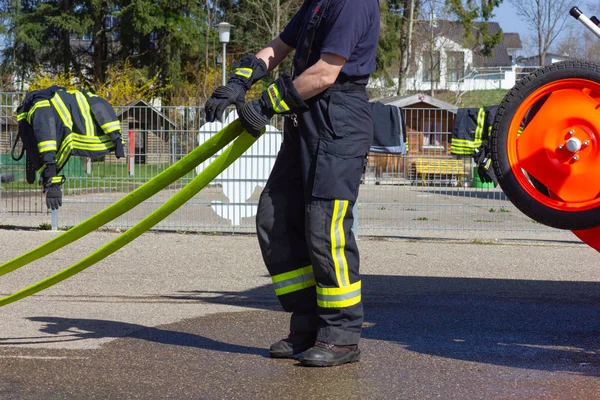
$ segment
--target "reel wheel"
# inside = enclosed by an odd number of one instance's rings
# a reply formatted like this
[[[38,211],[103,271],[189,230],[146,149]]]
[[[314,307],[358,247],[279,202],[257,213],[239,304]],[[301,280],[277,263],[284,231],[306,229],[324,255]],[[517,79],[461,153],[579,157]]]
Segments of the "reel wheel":
[[[501,188],[512,203],[525,214],[539,222],[559,229],[578,230],[600,227],[600,66],[589,62],[565,61],[542,68],[522,79],[510,90],[501,103],[493,124],[491,139],[493,166]]]

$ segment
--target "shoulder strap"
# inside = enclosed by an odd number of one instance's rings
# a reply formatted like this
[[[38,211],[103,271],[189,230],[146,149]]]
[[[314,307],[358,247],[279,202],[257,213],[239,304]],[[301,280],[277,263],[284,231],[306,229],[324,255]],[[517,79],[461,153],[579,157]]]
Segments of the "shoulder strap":
[[[328,4],[329,0],[323,0],[319,7],[318,11],[312,17],[308,23],[305,39],[301,45],[296,49],[299,53],[297,66],[292,75],[295,77],[296,70],[303,71],[306,69],[310,56],[312,47],[317,30],[321,22],[323,15]]]

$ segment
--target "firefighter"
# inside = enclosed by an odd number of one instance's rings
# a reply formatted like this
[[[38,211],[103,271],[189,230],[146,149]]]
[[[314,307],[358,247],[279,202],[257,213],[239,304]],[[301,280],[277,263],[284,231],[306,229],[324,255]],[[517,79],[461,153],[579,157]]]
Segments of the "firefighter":
[[[25,153],[28,183],[34,183],[36,171],[40,173],[40,183],[46,196],[46,204],[49,209],[56,210],[62,205],[62,193],[61,186],[66,178],[59,174],[71,155],[99,158],[114,150],[117,159],[124,156],[120,124],[112,107],[106,100],[85,90],[69,90],[56,86],[45,89],[29,92],[17,110],[18,128],[17,140],[13,146],[13,158],[18,161]],[[19,140],[23,140],[23,151],[17,158],[14,154],[14,150]]]
[[[218,88],[205,105],[208,121],[221,118],[225,106],[236,104],[241,124],[252,134],[258,136],[274,114],[284,115],[284,140],[267,183],[260,197],[256,219],[258,239],[265,264],[272,278],[276,294],[285,311],[292,313],[288,337],[270,346],[270,357],[287,358],[302,353],[300,363],[305,366],[332,366],[359,361],[360,355],[359,343],[363,318],[358,248],[352,231],[353,211],[373,134],[373,125],[366,87],[370,75],[374,70],[380,23],[378,0],[306,0],[280,35],[254,56],[245,57],[226,86]],[[241,104],[246,89],[282,62],[295,49],[292,74],[283,74],[262,93],[260,99]]]

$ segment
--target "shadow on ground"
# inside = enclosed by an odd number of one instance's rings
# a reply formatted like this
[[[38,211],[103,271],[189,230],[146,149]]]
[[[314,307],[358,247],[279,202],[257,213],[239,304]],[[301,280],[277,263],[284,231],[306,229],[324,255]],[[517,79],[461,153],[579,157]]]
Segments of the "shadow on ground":
[[[363,338],[397,343],[411,351],[443,357],[514,367],[550,370],[567,369],[573,365],[595,365],[593,376],[600,375],[600,282],[576,282],[428,277],[363,275],[363,298],[365,306],[365,323]],[[195,291],[181,293],[168,298],[256,307],[270,290],[267,285],[249,291],[237,293]],[[274,303],[267,303],[270,310]]]
[[[469,198],[485,199],[490,200],[509,201],[505,194],[501,191],[497,191],[482,189],[479,190],[475,189],[455,189],[435,188],[437,189],[423,190],[420,192],[426,193],[450,196]]]
[[[600,376],[600,282],[574,282],[428,277],[363,275],[363,295],[366,316],[363,338],[394,343],[409,351],[447,358],[504,366],[552,371],[569,371],[574,366],[587,365],[591,367],[577,373]],[[164,344],[209,349],[214,351],[266,355],[265,349],[221,342],[199,335],[113,321],[36,317],[30,320],[46,323],[42,333],[72,336],[70,340],[80,340],[89,338],[128,337]],[[269,310],[280,310],[270,286],[262,286],[243,292],[212,292],[200,291],[182,292],[166,297],[172,300],[224,304]],[[0,340],[0,345],[23,344],[23,337]],[[229,327],[234,330],[239,328],[233,319]],[[240,336],[245,328],[244,323],[239,322]],[[236,332],[229,332],[235,338]]]

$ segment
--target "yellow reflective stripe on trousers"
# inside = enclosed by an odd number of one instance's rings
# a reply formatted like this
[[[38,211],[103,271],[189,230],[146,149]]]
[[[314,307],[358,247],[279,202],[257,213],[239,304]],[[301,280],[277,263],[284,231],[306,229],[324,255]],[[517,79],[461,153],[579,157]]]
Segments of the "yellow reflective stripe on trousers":
[[[62,184],[63,182],[63,177],[61,176],[55,176],[51,178],[51,181],[54,185],[55,183]]]
[[[317,286],[317,306],[324,308],[342,308],[351,306],[357,304],[361,301],[361,280],[350,285],[339,288],[324,288]]]
[[[63,101],[60,97],[58,93],[56,93],[51,100],[54,107],[63,122],[63,124],[69,128],[69,130],[72,130],[73,123],[69,112],[67,107]]]
[[[78,91],[69,91],[69,93],[74,94],[76,98],[78,104],[82,115],[85,122],[86,130],[85,134],[88,136],[94,136],[94,128],[93,121],[89,104],[82,93]]]
[[[43,141],[38,143],[38,149],[40,153],[42,153],[50,151],[56,151],[57,149],[57,144],[55,140],[49,140],[47,141]]]
[[[109,122],[101,126],[101,128],[105,134],[108,134],[114,131],[119,130],[120,130],[120,123],[117,119],[116,121]]]
[[[252,76],[253,70],[250,68],[238,68],[235,70],[235,74],[241,76],[245,78],[249,78]]]
[[[34,105],[29,111],[27,115],[27,120],[31,125],[31,119],[33,115],[34,112],[39,108],[46,107],[50,107],[50,104],[48,100],[41,100],[43,101],[39,101],[36,103]]]
[[[272,279],[276,295],[278,296],[297,291],[308,287],[315,286],[316,282],[314,278],[313,267],[310,265],[299,269],[273,276]]]
[[[280,98],[280,94],[276,84],[271,84],[267,89],[273,108],[276,113],[282,113],[290,110],[286,103]]]
[[[345,200],[335,200],[331,225],[330,240],[331,238],[331,252],[338,284],[340,287],[349,285],[348,267],[345,252],[345,236],[343,224],[349,202]]]

